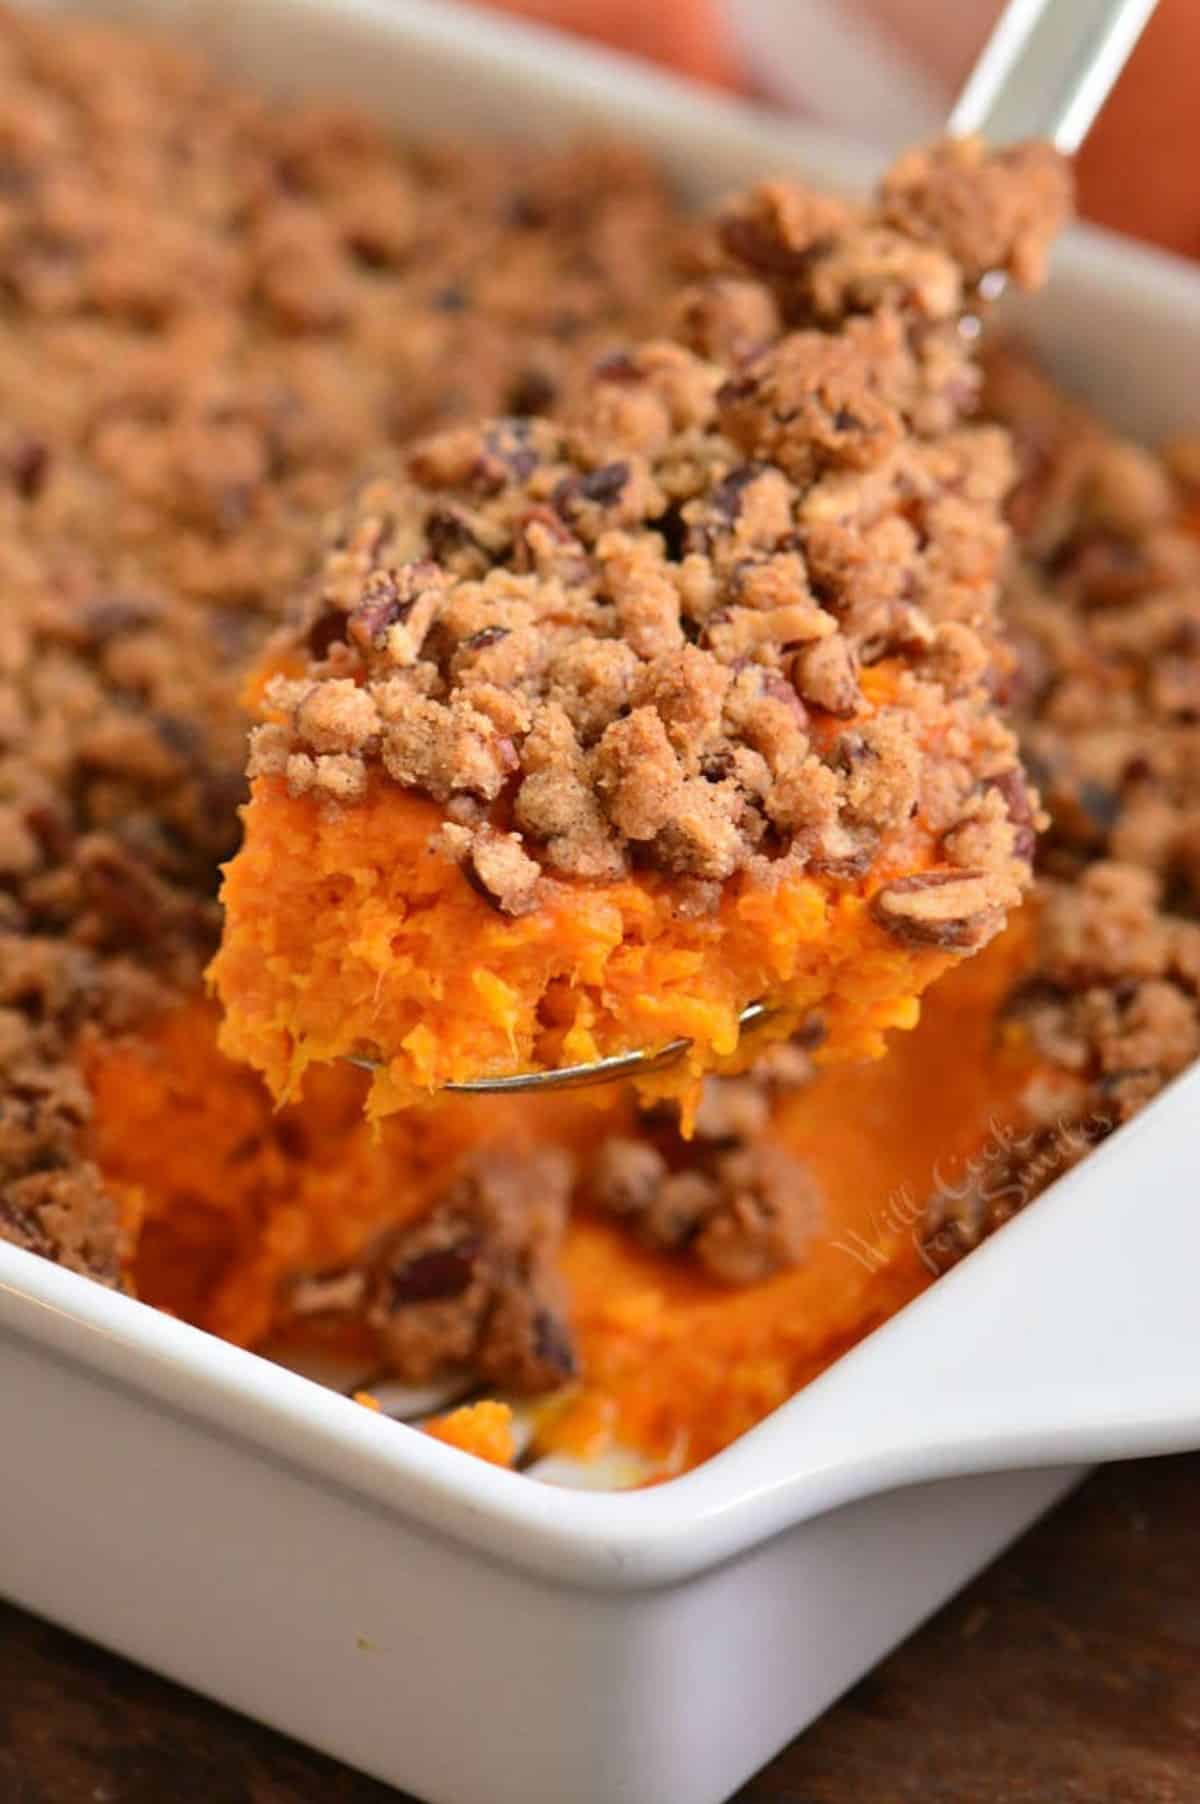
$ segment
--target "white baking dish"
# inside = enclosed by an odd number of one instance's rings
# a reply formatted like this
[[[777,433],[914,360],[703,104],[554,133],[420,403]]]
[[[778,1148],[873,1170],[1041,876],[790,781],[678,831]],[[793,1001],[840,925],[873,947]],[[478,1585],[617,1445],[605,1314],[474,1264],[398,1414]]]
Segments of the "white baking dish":
[[[716,1804],[1098,1458],[1200,1444],[1200,1320],[1193,1289],[1200,1244],[1200,1072],[1182,1081],[1002,1234],[773,1417],[704,1468],[651,1491],[613,1495],[565,1492],[479,1463],[252,1356],[0,1244],[0,1593],[438,1804]],[[657,149],[698,197],[783,167],[857,184],[871,160],[821,137],[630,65],[453,9],[400,0],[244,0],[238,5],[126,0],[123,16],[186,27],[252,78],[348,91],[410,132],[452,126],[553,134],[599,124],[634,134]],[[1148,434],[1200,422],[1200,392],[1186,378],[1200,349],[1200,278],[1183,264],[1082,231],[1063,250],[1053,288],[1032,319],[1052,363],[1115,418]]]

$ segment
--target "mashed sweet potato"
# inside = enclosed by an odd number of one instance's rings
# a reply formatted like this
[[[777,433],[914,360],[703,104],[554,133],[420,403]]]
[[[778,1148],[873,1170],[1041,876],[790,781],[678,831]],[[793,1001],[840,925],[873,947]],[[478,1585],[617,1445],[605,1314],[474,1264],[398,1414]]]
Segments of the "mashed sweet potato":
[[[738,1013],[747,1003],[769,995],[779,1012],[769,1031],[780,1036],[820,1009],[822,1059],[870,1058],[881,1052],[886,1029],[914,1025],[919,994],[955,960],[950,946],[897,943],[871,911],[870,901],[896,868],[910,873],[932,854],[928,835],[915,831],[860,885],[837,884],[801,872],[770,885],[743,878],[727,886],[716,911],[696,919],[682,916],[671,880],[644,874],[596,884],[547,884],[545,904],[514,921],[498,913],[429,842],[438,821],[433,804],[381,785],[353,812],[329,812],[268,777],[247,810],[245,845],[226,878],[227,932],[213,972],[230,1012],[222,1031],[223,1050],[262,1071],[276,1097],[293,1098],[307,1067],[346,1054],[392,1054],[369,1088],[369,1112],[377,1117],[420,1100],[450,1081],[588,1061],[633,1046],[656,1047],[681,1036],[692,1040],[691,1070],[727,1059],[738,1050]]]
[[[578,1356],[577,1375],[543,1406],[538,1445],[589,1455],[619,1444],[640,1451],[663,1473],[689,1466],[725,1445],[931,1281],[934,1271],[920,1244],[927,1202],[1020,1113],[1032,1063],[1022,1037],[997,1028],[997,1009],[1030,953],[1024,924],[938,986],[915,1033],[896,1037],[886,1058],[849,1067],[777,1096],[766,1133],[775,1144],[804,1158],[819,1200],[817,1227],[797,1264],[764,1282],[732,1286],[678,1255],[641,1246],[625,1228],[577,1201],[558,1254]],[[345,1066],[310,1071],[297,1101],[276,1114],[261,1080],[218,1052],[215,1011],[199,1000],[163,1017],[152,1034],[93,1045],[86,1070],[96,1105],[92,1148],[107,1180],[137,1202],[141,1222],[132,1274],[141,1297],[251,1347],[281,1336],[360,1351],[367,1366],[379,1355],[362,1323],[330,1326],[296,1311],[295,1274],[343,1271],[380,1234],[421,1218],[456,1166],[486,1145],[563,1148],[573,1153],[584,1181],[607,1139],[639,1129],[629,1096],[488,1099],[454,1099],[392,1116],[374,1130],[362,1119],[363,1076]],[[443,1437],[474,1446],[474,1424],[451,1417]]]
[[[515,1452],[511,1407],[503,1403],[485,1399],[473,1404],[465,1405],[424,1423],[425,1431],[435,1438],[493,1464],[509,1466],[514,1462]]]

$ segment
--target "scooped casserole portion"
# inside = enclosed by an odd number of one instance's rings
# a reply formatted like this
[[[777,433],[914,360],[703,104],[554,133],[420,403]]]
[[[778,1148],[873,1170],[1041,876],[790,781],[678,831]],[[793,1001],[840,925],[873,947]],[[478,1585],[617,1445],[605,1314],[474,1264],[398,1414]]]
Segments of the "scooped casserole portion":
[[[0,1187],[0,1236],[234,1341],[302,1364],[488,1398],[433,1425],[442,1439],[504,1461],[518,1405],[541,1452],[633,1450],[651,1478],[693,1466],[784,1400],[1129,1117],[1200,1050],[1200,453],[1184,443],[1156,457],[1116,437],[1002,346],[971,360],[983,276],[1033,277],[1062,172],[1035,152],[992,163],[960,151],[902,165],[868,214],[777,184],[699,228],[627,149],[397,146],[353,108],[268,103],[174,50],[94,28],[0,14]],[[739,1052],[749,1070],[698,1073],[688,1123],[670,1099],[611,1092],[484,1101],[429,1096],[454,1061],[458,1011],[491,1020],[488,1059],[560,1060],[629,1028],[647,1043],[677,1026],[715,1059],[737,998],[804,972],[791,1036]],[[419,886],[440,929],[408,950],[445,984],[384,1091],[334,1054],[339,1029],[312,1011],[365,1008],[362,985]],[[220,942],[219,867],[238,851],[248,698],[258,725],[246,843],[228,875],[234,924],[217,968],[263,1076],[219,1048],[220,1015],[202,980]],[[961,895],[914,936],[878,898],[934,870],[948,888],[986,875],[990,904],[965,941]],[[840,425],[845,369],[816,383],[816,425],[790,416],[816,343],[873,345],[877,373]],[[345,1036],[390,1057],[418,1025],[392,997],[388,1021]],[[872,1060],[877,1035],[940,970],[917,1025]],[[809,774],[811,816],[787,815],[777,747]],[[771,884],[811,900],[772,946]],[[493,1010],[532,1014],[529,1044],[500,1045]],[[574,986],[546,962],[587,942],[594,960]],[[422,732],[388,740],[396,692]],[[844,932],[861,953],[820,991]],[[809,470],[791,458],[820,428],[828,442]],[[651,993],[669,997],[675,1024],[637,1013]],[[726,932],[744,897],[761,931]],[[277,963],[254,975],[253,933]],[[995,227],[974,263],[965,236]],[[731,970],[682,957],[709,946]],[[531,722],[502,734],[505,705]]]
[[[1004,430],[969,418],[978,388],[973,336],[982,283],[1036,279],[1069,195],[1065,168],[1040,146],[989,156],[975,143],[907,157],[863,210],[796,186],[768,185],[733,207],[700,253],[736,299],[736,319],[706,319],[704,284],[686,286],[674,314],[692,344],[660,339],[613,351],[586,373],[558,420],[506,419],[452,429],[415,446],[399,480],[368,484],[341,518],[293,635],[281,642],[253,744],[245,842],[222,891],[227,925],[212,977],[225,1012],[224,1049],[256,1066],[282,1099],[311,1062],[364,1054],[379,1062],[369,1105],[379,1115],[454,1082],[575,1064],[686,1038],[687,1059],[657,1085],[697,1095],[697,1075],[739,1053],[739,1014],[755,1002],[772,1011],[753,1043],[803,1032],[823,1063],[878,1055],[886,1028],[912,1026],[926,985],[993,938],[1028,887],[1036,808],[996,697],[1012,664],[995,617],[1013,462]]]

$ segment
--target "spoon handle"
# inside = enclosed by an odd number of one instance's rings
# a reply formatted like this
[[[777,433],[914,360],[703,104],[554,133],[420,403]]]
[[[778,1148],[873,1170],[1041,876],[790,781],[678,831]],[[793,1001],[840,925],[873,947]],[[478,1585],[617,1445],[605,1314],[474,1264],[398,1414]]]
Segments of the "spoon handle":
[[[953,135],[981,134],[995,145],[1033,137],[1050,139],[1063,153],[1074,154],[1108,95],[1153,10],[1156,0],[1010,0],[966,83],[949,118],[949,130]]]

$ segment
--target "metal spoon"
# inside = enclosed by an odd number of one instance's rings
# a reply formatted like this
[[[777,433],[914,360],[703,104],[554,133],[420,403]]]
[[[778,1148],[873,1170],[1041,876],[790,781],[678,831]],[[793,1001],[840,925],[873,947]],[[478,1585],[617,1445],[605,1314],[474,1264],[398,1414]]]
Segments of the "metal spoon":
[[[648,1075],[670,1067],[684,1054],[691,1043],[688,1038],[678,1038],[653,1051],[637,1050],[575,1065],[444,1084],[440,1088],[456,1094],[504,1094],[536,1089],[542,1091],[577,1089],[628,1077]],[[762,1023],[777,1012],[760,1001],[743,1008],[738,1018],[740,1030],[744,1031]],[[365,1056],[349,1055],[344,1061],[365,1070],[379,1070],[381,1062]]]
[[[956,137],[980,133],[995,143],[1042,137],[1066,154],[1074,154],[1115,82],[1155,6],[1157,0],[1009,0],[949,116],[948,131]],[[655,1050],[635,1050],[583,1064],[444,1084],[443,1089],[456,1094],[483,1095],[573,1089],[656,1073],[677,1063],[692,1042],[680,1037]],[[759,1000],[741,1010],[738,1027],[743,1031],[763,1023],[778,1012]],[[381,1061],[354,1055],[348,1062],[366,1070],[379,1069]]]

